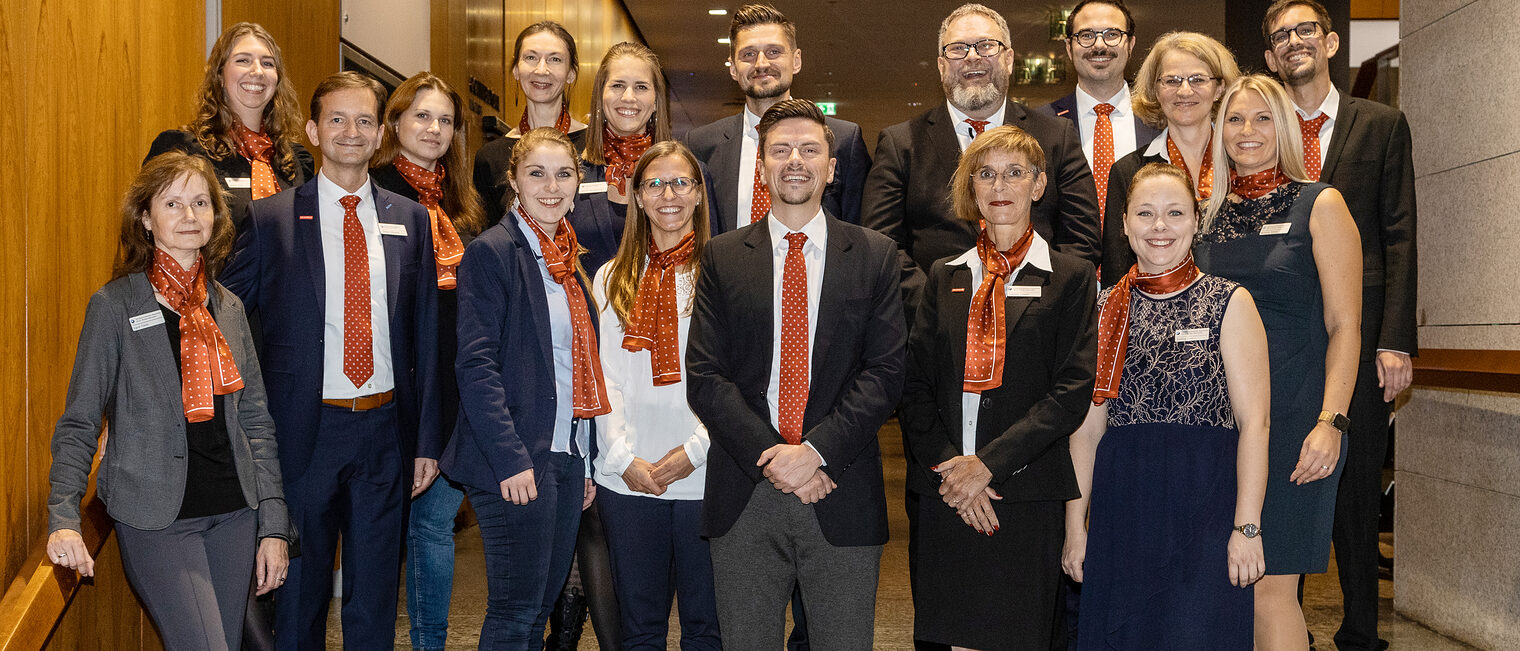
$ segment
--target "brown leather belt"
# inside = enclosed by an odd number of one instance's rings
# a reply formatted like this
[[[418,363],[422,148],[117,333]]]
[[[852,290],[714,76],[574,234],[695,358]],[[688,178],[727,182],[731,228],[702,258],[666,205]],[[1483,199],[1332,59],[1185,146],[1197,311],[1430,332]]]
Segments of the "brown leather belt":
[[[379,393],[348,399],[323,399],[322,404],[352,411],[368,411],[388,404],[393,400],[394,390]]]

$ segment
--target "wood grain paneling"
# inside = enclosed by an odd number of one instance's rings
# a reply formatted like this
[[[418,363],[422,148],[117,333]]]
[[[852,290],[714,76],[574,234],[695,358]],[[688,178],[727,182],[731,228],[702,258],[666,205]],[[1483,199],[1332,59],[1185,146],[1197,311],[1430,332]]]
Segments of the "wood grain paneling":
[[[1400,0],[1350,0],[1350,18],[1354,20],[1367,19],[1399,19]]]

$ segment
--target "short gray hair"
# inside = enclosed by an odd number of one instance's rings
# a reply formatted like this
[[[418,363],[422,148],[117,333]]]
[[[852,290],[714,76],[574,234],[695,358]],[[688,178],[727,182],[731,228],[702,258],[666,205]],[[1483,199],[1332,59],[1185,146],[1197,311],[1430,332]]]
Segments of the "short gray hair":
[[[939,29],[937,47],[943,47],[945,36],[951,24],[956,20],[962,17],[973,14],[979,14],[995,22],[1002,34],[1002,41],[1006,47],[1011,45],[1011,34],[1007,22],[998,12],[984,5],[975,3],[966,3],[957,8],[945,18]]]

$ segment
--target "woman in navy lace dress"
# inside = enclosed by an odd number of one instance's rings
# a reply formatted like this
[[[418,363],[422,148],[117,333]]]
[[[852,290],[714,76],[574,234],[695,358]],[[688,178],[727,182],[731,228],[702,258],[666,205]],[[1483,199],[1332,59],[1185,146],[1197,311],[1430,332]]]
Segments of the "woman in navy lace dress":
[[[1190,251],[1198,224],[1198,203],[1185,170],[1154,162],[1139,170],[1129,185],[1123,227],[1138,262],[1100,298],[1098,380],[1088,418],[1071,440],[1071,451],[1083,497],[1068,503],[1064,569],[1083,584],[1078,649],[1147,648],[1249,649],[1252,644],[1252,585],[1266,570],[1258,526],[1267,473],[1269,379],[1266,336],[1251,295],[1236,282],[1199,273]]]
[[[1340,465],[1348,423],[1346,416],[1358,368],[1362,259],[1358,231],[1338,191],[1325,184],[1306,182],[1299,123],[1286,92],[1273,79],[1253,74],[1228,85],[1221,101],[1220,124],[1215,136],[1216,170],[1229,171],[1229,192],[1216,191],[1209,201],[1197,247],[1198,265],[1206,272],[1241,283],[1257,301],[1269,344],[1271,372],[1271,428],[1268,482],[1261,523],[1268,573],[1256,588],[1256,640],[1258,649],[1302,649],[1308,646],[1307,631],[1296,593],[1300,574],[1326,572]]]

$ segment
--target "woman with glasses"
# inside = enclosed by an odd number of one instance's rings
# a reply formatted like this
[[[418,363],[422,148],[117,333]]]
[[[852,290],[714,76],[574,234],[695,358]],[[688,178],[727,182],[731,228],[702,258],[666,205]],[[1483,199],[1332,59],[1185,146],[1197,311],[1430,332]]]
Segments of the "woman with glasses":
[[[909,370],[898,418],[912,453],[907,482],[920,496],[914,556],[915,639],[973,649],[1050,649],[1060,580],[1065,501],[1079,496],[1067,441],[1087,413],[1093,389],[1096,288],[1093,268],[1086,260],[1055,251],[1031,227],[1030,210],[1046,189],[1045,156],[1035,138],[1014,126],[1000,126],[981,133],[964,152],[951,183],[952,202],[958,219],[981,224],[975,248],[933,263],[909,343]]]
[[[592,291],[600,308],[601,355],[612,411],[598,421],[598,451],[594,476],[601,489],[598,504],[612,558],[613,578],[621,613],[623,649],[664,649],[673,596],[680,609],[682,650],[720,649],[711,561],[707,542],[699,536],[709,438],[706,428],[688,407],[682,369],[698,261],[709,234],[708,207],[696,158],[677,141],[665,141],[649,147],[628,177],[629,200],[626,233],[616,257],[597,272]]]
[[[1359,365],[1362,259],[1359,233],[1340,194],[1327,184],[1306,181],[1297,117],[1286,91],[1274,80],[1261,75],[1243,76],[1224,90],[1218,128],[1213,141],[1215,166],[1230,180],[1209,200],[1197,246],[1198,266],[1206,272],[1239,283],[1250,291],[1260,308],[1270,353],[1271,395],[1268,479],[1260,526],[1266,560],[1266,575],[1256,586],[1256,649],[1306,649],[1308,636],[1296,590],[1303,574],[1327,571],[1338,484],[1350,424],[1346,417]]]
[[[1186,171],[1200,202],[1207,201],[1216,185],[1210,144],[1213,132],[1213,118],[1222,89],[1240,75],[1240,71],[1231,52],[1215,39],[1195,32],[1170,32],[1158,38],[1139,69],[1132,95],[1134,113],[1148,124],[1164,130],[1150,144],[1142,144],[1133,152],[1115,162],[1111,169],[1104,215],[1101,279],[1104,288],[1117,283],[1135,263],[1135,256],[1124,233],[1124,202],[1133,174],[1150,162],[1169,163]]]

